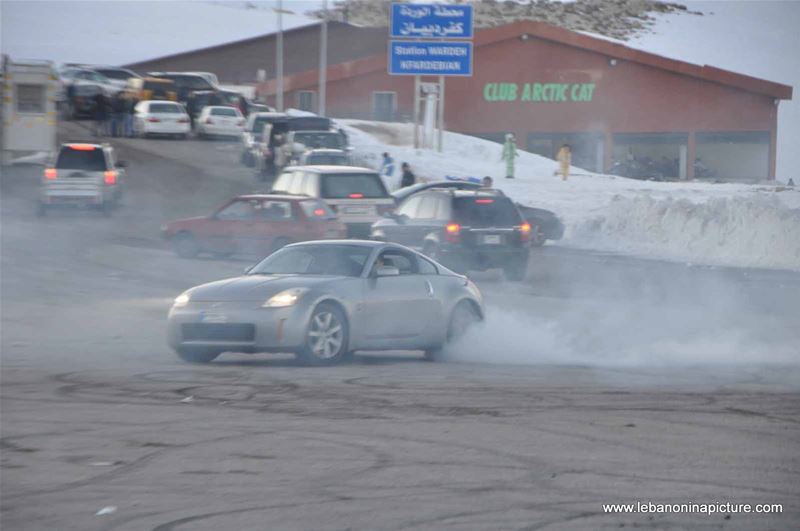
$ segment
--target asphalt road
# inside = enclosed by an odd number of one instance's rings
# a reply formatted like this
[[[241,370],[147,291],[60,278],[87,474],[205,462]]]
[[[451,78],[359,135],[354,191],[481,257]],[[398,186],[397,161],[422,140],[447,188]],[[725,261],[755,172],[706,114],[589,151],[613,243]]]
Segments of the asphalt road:
[[[125,206],[111,219],[84,210],[33,216],[38,168],[5,168],[0,183],[2,214],[2,412],[2,529],[71,530],[458,529],[684,529],[787,529],[800,527],[800,373],[798,369],[800,277],[793,273],[694,267],[547,246],[534,257],[526,284],[507,283],[493,273],[475,276],[488,301],[489,319],[444,364],[425,364],[417,353],[360,354],[351,364],[325,369],[298,367],[289,356],[224,355],[208,367],[181,363],[164,344],[165,314],[172,299],[186,287],[241,272],[247,260],[180,260],[157,237],[163,220],[202,213],[233,194],[258,189],[248,172],[237,165],[234,146],[211,142],[119,140],[120,156],[131,162]],[[602,503],[780,503],[781,514],[603,514]],[[68,126],[64,138],[77,139],[82,131]]]

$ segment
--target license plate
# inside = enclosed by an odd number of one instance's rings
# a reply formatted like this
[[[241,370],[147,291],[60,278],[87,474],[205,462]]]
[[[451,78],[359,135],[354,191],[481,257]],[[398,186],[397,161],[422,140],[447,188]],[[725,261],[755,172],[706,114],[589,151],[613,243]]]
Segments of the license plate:
[[[502,243],[502,239],[500,235],[483,235],[481,241],[482,244],[495,245]]]
[[[201,315],[201,322],[206,323],[226,323],[228,319],[226,314],[215,312],[203,312]]]
[[[370,215],[374,213],[374,208],[370,206],[346,206],[342,208],[343,213],[349,215]]]

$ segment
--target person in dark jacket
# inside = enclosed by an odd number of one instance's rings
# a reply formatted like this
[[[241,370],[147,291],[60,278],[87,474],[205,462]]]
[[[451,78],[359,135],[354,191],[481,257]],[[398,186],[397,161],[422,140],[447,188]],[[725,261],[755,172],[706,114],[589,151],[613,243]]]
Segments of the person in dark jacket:
[[[401,188],[414,185],[416,182],[416,178],[415,174],[411,171],[409,163],[403,162],[401,166],[402,172],[401,185],[400,183]]]
[[[134,126],[134,122],[135,108],[139,101],[134,92],[131,92],[126,95],[125,103],[124,132],[125,136],[132,137],[135,135]]]
[[[100,137],[105,135],[106,125],[108,114],[108,108],[107,99],[104,93],[100,90],[94,97],[95,136]]]
[[[123,123],[125,112],[125,101],[123,98],[122,93],[117,93],[112,96],[111,103],[111,126],[110,135],[114,137],[123,136]]]

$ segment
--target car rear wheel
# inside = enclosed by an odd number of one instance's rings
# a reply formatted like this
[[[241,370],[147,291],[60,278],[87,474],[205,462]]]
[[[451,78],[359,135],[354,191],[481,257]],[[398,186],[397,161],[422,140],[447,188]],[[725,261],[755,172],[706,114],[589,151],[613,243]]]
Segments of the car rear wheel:
[[[425,358],[429,361],[441,361],[445,347],[463,337],[470,328],[476,323],[480,321],[480,317],[472,305],[465,301],[458,304],[453,311],[450,318],[445,345],[436,348],[425,350]]]
[[[222,353],[219,350],[205,347],[181,347],[175,350],[179,357],[183,360],[192,363],[208,363],[212,361]]]
[[[539,224],[533,223],[531,225],[531,245],[535,247],[540,247],[544,245],[547,239],[544,232],[543,228]]]
[[[347,356],[348,340],[348,332],[347,323],[343,312],[335,305],[328,303],[322,303],[315,308],[308,324],[306,334],[305,344],[298,354],[298,358],[307,365],[324,366],[337,364]]]
[[[191,233],[184,232],[176,235],[173,240],[173,247],[177,255],[182,258],[193,258],[197,256],[200,250],[197,241]]]

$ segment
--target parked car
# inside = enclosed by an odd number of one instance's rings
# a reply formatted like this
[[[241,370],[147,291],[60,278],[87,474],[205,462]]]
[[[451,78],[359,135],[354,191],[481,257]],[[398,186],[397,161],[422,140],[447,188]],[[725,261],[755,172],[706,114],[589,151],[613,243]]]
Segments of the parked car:
[[[324,148],[320,149],[312,149],[304,152],[300,157],[298,165],[321,165],[348,166],[352,164],[350,155],[348,151],[339,149],[331,149]]]
[[[268,134],[263,134],[259,152],[255,162],[257,174],[261,180],[271,180],[288,164],[289,159],[279,153],[287,143],[287,135],[294,131],[331,131],[333,123],[329,118],[314,116],[288,116],[280,120],[276,120],[269,128]]]
[[[64,113],[67,118],[74,119],[93,116],[95,108],[95,97],[100,93],[110,96],[119,90],[103,75],[90,69],[77,66],[63,67],[59,72],[61,87],[59,92],[63,95]]]
[[[330,131],[307,131],[290,131],[285,134],[282,145],[277,148],[275,158],[275,162],[277,169],[292,165],[299,163],[300,159],[304,152],[311,149],[327,149],[340,150],[344,151],[347,147],[343,137],[338,132]]]
[[[294,352],[303,363],[313,365],[333,365],[344,360],[355,350],[422,350],[429,359],[436,360],[447,344],[463,336],[470,326],[484,318],[482,295],[474,283],[411,250],[401,246],[377,242],[340,240],[325,242],[314,241],[289,245],[266,258],[242,276],[196,286],[177,297],[168,315],[167,342],[182,360],[197,363],[208,363],[224,352]]]
[[[120,91],[130,88],[131,84],[131,80],[137,79],[141,79],[140,75],[126,68],[109,66],[95,66],[94,70],[103,75]]]
[[[145,137],[152,135],[167,135],[185,139],[190,131],[190,120],[185,108],[180,104],[175,102],[159,100],[140,101],[135,107],[134,126],[138,135]]]
[[[371,225],[384,214],[392,210],[395,204],[378,173],[371,169],[348,166],[299,166],[286,168],[272,186],[273,193],[300,194],[324,200],[337,214],[340,220],[347,225],[349,237],[365,237],[369,235]]]
[[[63,206],[90,206],[99,209],[106,215],[110,215],[113,207],[117,205],[121,197],[127,162],[116,160],[113,147],[108,144],[66,143],[61,145],[53,163],[44,169],[38,206],[38,215],[44,215],[50,207]]]
[[[410,196],[398,206],[397,210],[374,224],[371,230],[371,239],[399,243],[417,249],[455,271],[462,272],[502,267],[510,280],[522,280],[526,274],[531,243],[531,225],[525,221],[514,203],[501,192],[490,189],[466,190],[434,189]]]
[[[343,238],[346,234],[346,228],[336,217],[335,213],[322,201],[313,197],[274,195],[243,195],[230,200],[209,216],[172,221],[162,226],[162,234],[172,245],[176,253],[181,257],[190,258],[202,252],[208,252],[219,255],[245,254],[263,257],[289,243],[311,240]]]
[[[531,227],[531,244],[537,247],[542,246],[548,240],[558,240],[562,238],[564,233],[564,226],[556,214],[551,211],[544,209],[525,206],[517,203],[517,206],[523,216]]]
[[[211,82],[208,73],[172,72],[148,72],[147,76],[156,78],[167,79],[173,82],[177,93],[177,98],[179,102],[186,103],[191,92],[198,91],[213,91],[217,89],[216,85]]]
[[[186,102],[187,110],[194,121],[196,121],[205,107],[210,106],[222,106],[237,107],[241,96],[238,92],[223,90],[207,90],[205,91],[194,91],[190,93]]]
[[[196,121],[195,129],[198,136],[202,138],[216,136],[239,137],[243,131],[245,120],[239,110],[233,107],[225,106],[207,106],[202,111]]]
[[[263,138],[265,127],[285,118],[286,114],[282,113],[268,112],[251,112],[248,117],[246,122],[245,129],[240,136],[241,142],[240,141],[241,148],[240,161],[245,165],[249,167],[253,167],[257,159],[262,156],[261,150],[266,149],[267,145]],[[271,127],[267,127],[267,133],[271,132]]]

